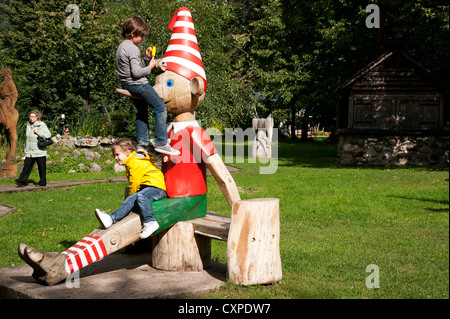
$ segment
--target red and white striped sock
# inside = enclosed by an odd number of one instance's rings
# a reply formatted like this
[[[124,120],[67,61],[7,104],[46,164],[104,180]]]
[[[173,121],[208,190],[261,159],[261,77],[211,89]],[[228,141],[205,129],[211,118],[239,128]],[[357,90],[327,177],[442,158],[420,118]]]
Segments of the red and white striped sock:
[[[101,259],[107,255],[106,249],[101,238],[97,236],[89,235],[84,238],[68,249],[62,253],[66,255],[65,267],[68,274],[71,274],[80,269],[92,263]]]

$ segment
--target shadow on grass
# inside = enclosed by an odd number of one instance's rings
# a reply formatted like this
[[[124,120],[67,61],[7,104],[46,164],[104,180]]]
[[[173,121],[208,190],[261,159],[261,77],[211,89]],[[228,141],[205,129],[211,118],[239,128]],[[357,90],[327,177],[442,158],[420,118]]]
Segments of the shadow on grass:
[[[278,165],[282,167],[291,167],[298,166],[302,167],[327,168],[341,168],[337,160],[337,145],[325,142],[318,142],[311,139],[311,141],[305,142],[292,142],[284,141],[278,144],[278,158],[279,160]]]
[[[447,212],[449,211],[449,200],[441,200],[425,198],[417,198],[405,196],[402,196],[390,195],[387,197],[409,200],[413,200],[417,201],[428,202],[440,205],[444,205],[448,207],[444,208],[424,208],[428,211],[436,213]]]

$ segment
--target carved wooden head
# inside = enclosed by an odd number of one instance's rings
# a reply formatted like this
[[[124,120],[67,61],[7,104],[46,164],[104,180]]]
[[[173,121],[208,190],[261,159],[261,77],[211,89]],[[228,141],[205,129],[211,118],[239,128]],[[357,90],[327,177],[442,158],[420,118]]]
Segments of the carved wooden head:
[[[203,101],[207,86],[206,77],[202,61],[192,18],[190,11],[187,8],[183,7],[177,10],[169,24],[168,28],[173,31],[168,47],[162,60],[166,65],[165,71],[156,76],[154,88],[166,104],[168,112],[178,115],[187,112],[193,113]]]
[[[196,110],[203,100],[205,95],[204,83],[200,77],[196,77],[190,80],[172,71],[167,71],[166,71],[156,76],[155,81],[154,89],[162,99],[166,105],[168,112],[176,115],[188,112],[192,113]]]

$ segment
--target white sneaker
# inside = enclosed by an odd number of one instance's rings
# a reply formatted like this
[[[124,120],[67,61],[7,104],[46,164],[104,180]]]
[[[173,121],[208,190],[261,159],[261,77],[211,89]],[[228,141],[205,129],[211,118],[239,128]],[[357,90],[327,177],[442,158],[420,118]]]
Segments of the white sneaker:
[[[167,145],[159,146],[155,146],[155,151],[165,154],[169,155],[173,155],[176,156],[181,154],[180,151],[176,150],[171,147],[169,143],[165,144]]]
[[[113,223],[111,216],[104,212],[99,210],[100,209],[95,209],[95,213],[97,218],[105,229],[110,227]]]
[[[143,239],[147,238],[151,235],[159,228],[159,224],[155,221],[150,221],[152,222],[144,223],[141,234],[140,233],[140,238]]]
[[[156,145],[155,144],[155,140],[154,139],[150,139],[150,142],[154,148]],[[171,139],[168,138],[167,140],[167,144],[168,142],[170,145]]]
[[[141,153],[146,154],[148,155],[148,151],[146,147],[147,146],[142,145],[138,145],[136,151],[137,153]]]

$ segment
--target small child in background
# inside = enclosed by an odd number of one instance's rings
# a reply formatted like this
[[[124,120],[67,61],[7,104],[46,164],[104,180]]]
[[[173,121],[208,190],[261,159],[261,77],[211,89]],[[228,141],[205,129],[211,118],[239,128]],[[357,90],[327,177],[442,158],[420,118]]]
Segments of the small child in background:
[[[145,239],[155,232],[160,227],[155,219],[152,208],[152,202],[166,197],[166,190],[163,173],[154,165],[155,160],[148,155],[136,152],[136,146],[132,140],[127,138],[123,138],[113,144],[112,151],[115,158],[120,165],[125,165],[126,169],[126,173],[129,183],[129,195],[118,209],[110,215],[96,208],[95,212],[96,216],[105,229],[125,217],[137,206],[142,216],[143,226],[140,238]]]

